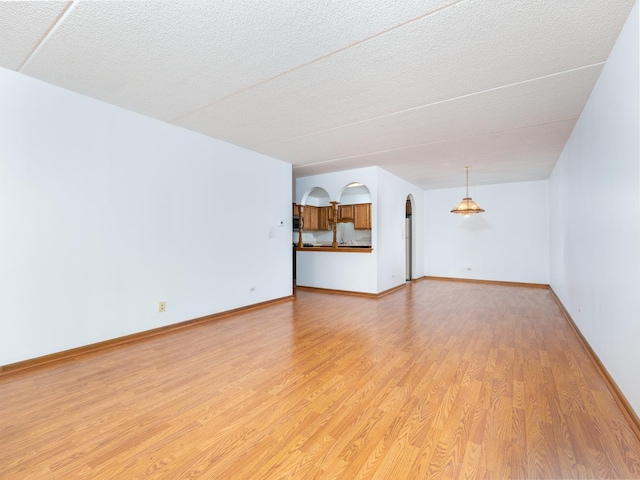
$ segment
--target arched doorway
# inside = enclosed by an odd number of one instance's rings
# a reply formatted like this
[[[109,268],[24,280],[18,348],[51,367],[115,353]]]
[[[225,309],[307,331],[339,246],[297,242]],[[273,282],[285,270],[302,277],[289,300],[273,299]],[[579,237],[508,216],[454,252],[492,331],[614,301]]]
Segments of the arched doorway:
[[[413,208],[411,195],[408,195],[405,203],[405,251],[406,273],[406,281],[408,282],[412,280],[412,269],[413,257],[412,253],[413,249],[413,240],[412,242],[413,233],[412,222]]]

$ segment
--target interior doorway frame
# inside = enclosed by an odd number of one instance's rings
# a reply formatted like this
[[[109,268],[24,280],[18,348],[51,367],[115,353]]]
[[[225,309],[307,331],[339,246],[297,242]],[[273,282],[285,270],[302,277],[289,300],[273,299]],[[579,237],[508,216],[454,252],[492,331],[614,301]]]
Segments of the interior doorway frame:
[[[414,231],[413,224],[414,200],[411,194],[408,194],[405,202],[405,281],[408,282],[412,281],[413,277],[413,263]]]

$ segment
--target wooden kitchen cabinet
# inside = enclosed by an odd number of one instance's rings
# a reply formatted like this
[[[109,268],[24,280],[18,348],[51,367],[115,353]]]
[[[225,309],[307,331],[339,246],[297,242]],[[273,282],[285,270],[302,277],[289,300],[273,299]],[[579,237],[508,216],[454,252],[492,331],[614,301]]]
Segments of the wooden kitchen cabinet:
[[[304,220],[304,230],[311,231],[324,231],[332,230],[332,226],[334,214],[334,208],[331,206],[315,207],[316,206],[305,205],[301,216]],[[347,223],[354,223],[354,229],[358,230],[371,229],[371,202],[364,204],[358,204],[338,205],[338,222]],[[294,204],[293,209],[294,217],[299,215],[300,206]]]
[[[347,223],[354,221],[354,205],[338,205],[338,222],[342,222]]]
[[[363,204],[359,204],[353,205],[354,209],[354,229],[359,230],[371,229],[371,203],[367,203]]]
[[[314,206],[305,205],[303,209],[304,226],[304,230],[313,231],[319,229],[318,216],[318,208]]]
[[[371,203],[367,203],[363,204],[355,204],[339,205],[338,212],[338,222],[349,223],[354,223],[354,229],[362,230],[365,229],[371,229]]]
[[[332,230],[332,206],[326,206],[324,207],[318,207],[317,211],[318,213],[318,230]]]
[[[304,231],[332,230],[332,206],[318,207],[306,205],[303,207]],[[294,215],[297,210],[299,214],[299,208],[294,210]]]

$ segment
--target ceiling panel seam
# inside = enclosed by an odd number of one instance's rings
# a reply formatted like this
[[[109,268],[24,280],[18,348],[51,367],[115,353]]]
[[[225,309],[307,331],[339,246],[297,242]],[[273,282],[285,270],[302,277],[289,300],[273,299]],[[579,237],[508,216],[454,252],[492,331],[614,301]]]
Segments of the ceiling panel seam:
[[[277,145],[295,140],[333,131],[352,126],[391,117],[413,111],[431,107],[450,102],[481,95],[497,91],[504,89],[527,84],[571,73],[604,65],[606,61],[596,63],[558,72],[516,82],[462,95],[441,100],[434,102],[376,116],[328,128],[299,135],[272,142],[257,145],[255,148],[262,148],[270,146]]]
[[[254,84],[205,104],[199,106],[169,120],[169,123],[175,123],[188,116],[213,106],[228,99],[235,97],[260,86],[264,85],[284,76],[312,65],[345,51],[361,45],[365,43],[428,17],[438,14],[461,3],[466,2],[470,0],[456,0],[448,4],[381,31],[375,34],[318,57],[314,59],[287,70]]]
[[[80,0],[75,0],[68,3],[65,8],[55,20],[47,32],[35,46],[28,56],[24,60],[17,70],[18,72],[22,72],[41,49],[49,40],[53,34],[75,8]]]

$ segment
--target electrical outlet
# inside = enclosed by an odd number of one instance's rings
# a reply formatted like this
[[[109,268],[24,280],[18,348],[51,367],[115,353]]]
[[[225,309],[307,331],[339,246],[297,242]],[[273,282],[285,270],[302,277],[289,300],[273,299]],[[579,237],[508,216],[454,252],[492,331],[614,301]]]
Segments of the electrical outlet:
[[[472,271],[472,267],[467,267],[466,271],[467,270],[468,271]]]
[[[159,302],[158,312],[162,313],[166,311],[166,302],[164,301],[160,301],[162,302]]]
[[[255,287],[250,287],[250,293],[253,293],[255,291]]]
[[[273,239],[274,237],[274,232],[273,227],[270,227],[268,231],[268,235],[269,239]]]

